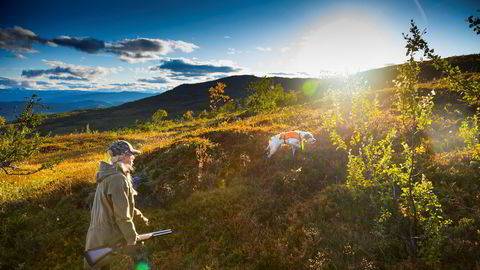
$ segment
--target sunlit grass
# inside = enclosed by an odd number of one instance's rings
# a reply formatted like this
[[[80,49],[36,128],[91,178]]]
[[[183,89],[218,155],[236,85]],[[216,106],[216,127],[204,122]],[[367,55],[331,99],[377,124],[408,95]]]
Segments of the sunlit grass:
[[[196,118],[191,121],[173,121],[155,125],[105,132],[59,135],[48,138],[39,154],[21,165],[27,169],[54,158],[63,158],[63,162],[53,169],[26,176],[2,176],[0,182],[0,213],[3,223],[0,232],[3,236],[0,248],[9,248],[2,257],[5,264],[19,267],[24,262],[33,269],[77,269],[82,263],[81,253],[89,220],[88,195],[95,190],[95,175],[99,160],[106,160],[107,145],[118,139],[128,140],[143,152],[136,161],[137,173],[150,183],[149,192],[142,190],[138,199],[141,209],[151,222],[150,226],[138,224],[138,232],[172,227],[176,234],[145,243],[152,251],[152,259],[156,266],[165,269],[293,269],[301,265],[300,269],[322,265],[337,269],[360,268],[365,261],[370,265],[384,265],[376,256],[380,251],[375,249],[376,241],[370,234],[374,208],[367,197],[351,193],[342,186],[345,180],[346,154],[332,145],[322,125],[326,116],[327,104],[319,101],[277,109],[274,113],[245,116],[241,112],[220,115],[214,118]],[[468,176],[474,175],[473,169],[468,167],[468,155],[462,152],[463,144],[454,141],[457,133],[448,131],[456,126],[458,122],[444,122],[437,114],[434,133],[446,132],[452,137],[428,137],[435,146],[428,170],[438,185],[450,176],[449,169],[454,171],[462,189],[469,185]],[[266,162],[263,152],[269,137],[283,131],[296,129],[311,131],[316,137],[317,143],[299,154],[298,160],[292,160],[290,149],[283,148]],[[380,132],[396,125],[396,115],[386,108],[371,126]],[[393,264],[398,263],[394,257],[400,245],[393,241],[391,247],[382,247]],[[348,138],[352,123],[338,127],[340,137]],[[131,261],[123,257],[116,269],[131,269]],[[374,92],[386,98],[380,101],[388,104],[391,89]],[[353,252],[359,256],[346,256]]]

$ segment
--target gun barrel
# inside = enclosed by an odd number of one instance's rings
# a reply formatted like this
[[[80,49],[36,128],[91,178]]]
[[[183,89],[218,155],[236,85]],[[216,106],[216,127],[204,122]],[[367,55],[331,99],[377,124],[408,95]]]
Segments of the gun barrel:
[[[153,235],[152,236],[154,237],[163,235],[172,233],[172,230],[171,229],[168,229],[164,230],[153,232]]]
[[[147,240],[151,238],[160,236],[172,233],[173,231],[170,229],[165,229],[167,230],[162,230],[150,233],[145,234],[141,234],[137,236],[137,241],[142,241]]]

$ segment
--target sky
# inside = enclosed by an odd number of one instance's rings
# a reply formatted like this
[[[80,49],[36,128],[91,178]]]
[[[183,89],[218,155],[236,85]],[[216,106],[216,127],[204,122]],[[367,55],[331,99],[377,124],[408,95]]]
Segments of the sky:
[[[321,78],[337,74],[346,74],[405,62],[405,43],[401,33],[408,33],[411,20],[427,32],[424,37],[441,57],[480,53],[479,39],[465,21],[469,15],[480,16],[480,2],[447,0],[363,0],[350,1],[338,0],[291,0],[165,1],[142,0],[90,1],[45,0],[39,1],[2,1],[0,12],[0,89],[135,91],[163,92],[181,84],[203,82],[228,76],[248,74],[259,76],[305,77]]]

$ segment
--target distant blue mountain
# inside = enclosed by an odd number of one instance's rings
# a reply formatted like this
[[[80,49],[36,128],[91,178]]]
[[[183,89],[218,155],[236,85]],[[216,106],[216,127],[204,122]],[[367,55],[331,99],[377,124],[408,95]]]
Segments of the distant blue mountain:
[[[81,91],[75,90],[35,90],[13,89],[0,89],[0,115],[4,117],[9,121],[14,120],[22,111],[27,100],[34,94],[41,99],[40,103],[49,109],[38,109],[39,112],[48,113],[68,112],[75,110],[99,108],[106,108],[141,99],[155,95],[154,93],[126,91],[120,92]]]

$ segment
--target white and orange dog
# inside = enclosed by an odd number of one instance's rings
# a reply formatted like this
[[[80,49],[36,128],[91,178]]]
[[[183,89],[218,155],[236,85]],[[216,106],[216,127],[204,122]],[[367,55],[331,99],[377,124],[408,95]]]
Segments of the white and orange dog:
[[[268,153],[267,158],[269,158],[283,145],[292,145],[292,152],[294,159],[296,150],[303,149],[303,143],[306,142],[310,144],[315,144],[316,140],[312,134],[312,133],[305,131],[296,130],[294,131],[284,132],[271,137],[268,145],[265,150],[266,153]]]

